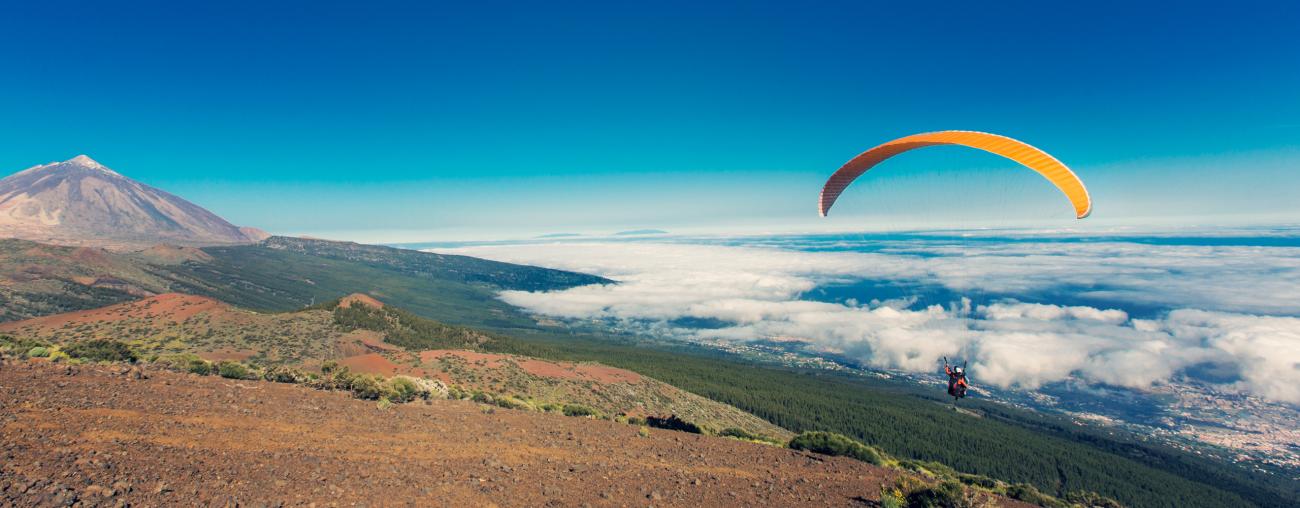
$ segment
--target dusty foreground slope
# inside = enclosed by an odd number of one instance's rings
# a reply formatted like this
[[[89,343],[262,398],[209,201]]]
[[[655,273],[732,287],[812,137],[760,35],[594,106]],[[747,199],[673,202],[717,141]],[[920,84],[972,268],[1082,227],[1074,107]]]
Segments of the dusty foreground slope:
[[[755,505],[852,505],[878,498],[880,487],[898,473],[844,458],[833,458],[734,440],[653,429],[642,438],[637,427],[613,422],[498,409],[490,413],[471,402],[442,400],[380,408],[374,403],[291,385],[204,377],[150,370],[147,379],[136,379],[119,366],[62,367],[43,362],[10,362],[0,367],[0,505],[64,505],[74,498],[91,505],[285,504],[290,505],[538,506]]]

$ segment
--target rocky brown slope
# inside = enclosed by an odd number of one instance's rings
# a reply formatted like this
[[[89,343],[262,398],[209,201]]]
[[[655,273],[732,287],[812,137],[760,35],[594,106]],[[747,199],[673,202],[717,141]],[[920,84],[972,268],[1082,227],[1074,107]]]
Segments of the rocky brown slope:
[[[463,336],[464,341],[446,343],[458,349],[410,350],[388,343],[384,332],[339,326],[333,310],[318,308],[279,313],[261,313],[240,309],[206,297],[168,293],[100,308],[0,323],[0,334],[65,346],[84,341],[102,339],[126,342],[144,357],[190,352],[209,361],[234,360],[258,366],[288,366],[316,373],[324,361],[336,361],[355,372],[390,376],[400,374],[439,380],[462,389],[525,398],[539,403],[582,404],[610,415],[675,415],[716,430],[735,428],[778,439],[789,439],[791,433],[751,414],[629,371],[592,363],[565,362],[468,350],[492,337],[472,329],[440,325],[446,336]],[[383,303],[367,295],[356,294],[340,299],[341,304],[383,307]]]
[[[613,422],[500,409],[491,410],[467,401],[439,400],[387,407],[294,385],[220,379],[152,370],[141,380],[121,366],[63,366],[36,361],[8,361],[0,371],[0,505],[51,506],[80,502],[88,506],[232,505],[353,506],[836,506],[869,504],[898,473],[845,458],[834,458],[735,440],[653,429],[643,436],[637,427]]]

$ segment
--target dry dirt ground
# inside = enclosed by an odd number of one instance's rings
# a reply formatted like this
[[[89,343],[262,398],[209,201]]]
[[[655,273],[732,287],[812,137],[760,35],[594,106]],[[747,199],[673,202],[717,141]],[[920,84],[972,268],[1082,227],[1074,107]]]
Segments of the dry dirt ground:
[[[63,367],[38,361],[9,362],[0,366],[0,506],[86,505],[196,505],[437,506],[636,506],[869,505],[897,473],[858,462],[721,438],[652,429],[647,437],[638,436],[638,427],[612,422],[482,407],[471,402],[438,400],[381,408],[375,403],[292,385],[148,371],[144,380],[119,365]]]

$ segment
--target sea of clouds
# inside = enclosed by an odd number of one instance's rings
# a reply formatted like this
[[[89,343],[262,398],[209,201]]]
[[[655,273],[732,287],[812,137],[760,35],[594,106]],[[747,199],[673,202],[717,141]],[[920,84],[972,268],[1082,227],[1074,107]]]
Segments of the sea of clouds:
[[[1277,401],[1300,404],[1300,247],[1154,245],[1126,242],[1084,243],[1040,242],[955,242],[912,239],[859,250],[806,251],[768,241],[754,243],[620,242],[552,243],[463,247],[436,251],[599,274],[620,282],[548,292],[504,291],[500,298],[530,311],[555,317],[615,320],[660,333],[673,333],[690,338],[744,341],[772,338],[804,338],[816,349],[848,355],[872,366],[918,372],[932,372],[942,356],[968,358],[976,381],[998,386],[1030,389],[1069,378],[1139,389],[1148,388],[1196,366],[1234,373],[1223,386]],[[915,297],[865,303],[851,299],[835,302],[801,299],[816,287],[864,280],[941,286],[957,296],[968,292],[1007,295],[978,305],[961,295],[943,304],[920,305]],[[1102,308],[1041,300],[1061,288],[1097,301],[1129,302],[1162,310],[1145,318],[1132,317],[1123,304]],[[707,319],[727,325],[702,329],[672,325],[681,318]]]

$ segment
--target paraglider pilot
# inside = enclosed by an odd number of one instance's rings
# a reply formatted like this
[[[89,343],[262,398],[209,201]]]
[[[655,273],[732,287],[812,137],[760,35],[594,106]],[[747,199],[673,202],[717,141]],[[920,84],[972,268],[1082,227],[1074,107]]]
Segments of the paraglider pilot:
[[[962,366],[950,366],[946,357],[944,357],[944,367],[945,373],[949,376],[948,389],[948,394],[954,397],[955,401],[965,396],[968,387],[964,365]]]

